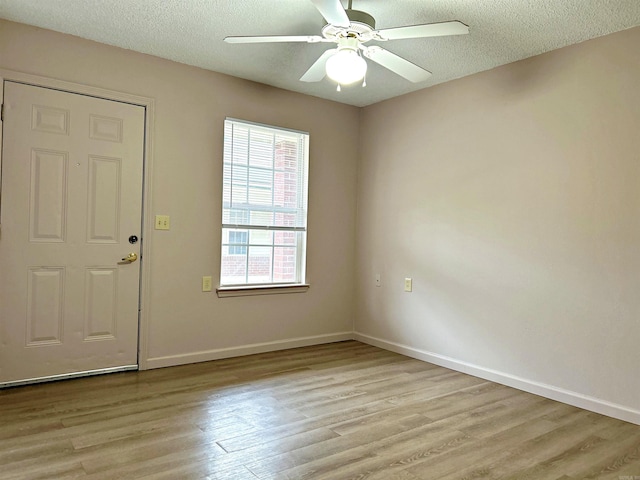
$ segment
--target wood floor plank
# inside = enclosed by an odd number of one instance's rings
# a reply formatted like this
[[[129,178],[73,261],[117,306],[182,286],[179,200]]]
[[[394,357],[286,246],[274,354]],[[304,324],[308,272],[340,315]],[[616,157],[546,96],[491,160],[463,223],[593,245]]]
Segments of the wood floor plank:
[[[206,451],[209,459],[225,456],[226,452],[203,432],[196,430],[192,424],[191,425],[177,426],[170,430],[157,431],[144,435],[128,438],[124,441],[118,441],[87,448],[80,452],[76,452],[76,457],[80,459],[84,468],[87,473],[103,472],[120,468],[126,469],[133,465],[139,465],[152,458],[164,458],[174,454],[185,456],[190,452]]]
[[[95,480],[136,479],[159,480],[349,480],[459,480],[472,478],[526,480],[618,480],[640,476],[640,426],[616,420],[354,341],[349,341],[140,372],[129,372],[0,390],[0,479],[5,480]]]
[[[422,415],[412,415],[404,418],[399,418],[392,422],[384,421],[376,424],[375,428],[358,430],[305,448],[299,448],[277,456],[273,456],[248,464],[249,469],[261,478],[304,478],[312,474],[317,475],[321,472],[327,471],[331,472],[341,466],[350,465],[358,461],[372,457],[377,448],[383,448],[381,443],[374,445],[375,442],[381,442],[400,434],[408,435],[409,431],[419,432],[432,421]]]
[[[523,443],[553,430],[556,426],[552,421],[536,419],[521,424],[501,432],[495,436],[483,439],[479,438],[441,456],[428,459],[407,469],[411,473],[423,480],[432,479],[463,478],[467,475],[458,475],[462,472],[468,471],[473,472],[468,478],[473,478],[479,470],[483,476],[487,475],[484,464],[492,465],[496,463],[500,464],[510,453],[509,447]]]
[[[618,480],[626,476],[631,478],[631,480],[637,480],[632,477],[640,477],[640,432],[634,431],[625,434],[621,434],[602,443],[599,449],[592,451],[588,464],[586,461],[579,470],[574,468],[573,476],[577,478],[591,479]]]

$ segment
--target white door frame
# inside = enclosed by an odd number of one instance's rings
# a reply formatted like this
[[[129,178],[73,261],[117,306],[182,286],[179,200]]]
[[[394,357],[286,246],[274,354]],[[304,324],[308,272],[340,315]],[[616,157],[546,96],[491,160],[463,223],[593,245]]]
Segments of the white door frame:
[[[5,80],[58,90],[70,93],[79,94],[137,105],[145,108],[143,175],[142,231],[140,293],[140,304],[138,334],[138,369],[143,370],[148,369],[148,331],[149,321],[147,314],[150,304],[150,293],[149,289],[151,274],[150,258],[152,234],[154,225],[151,213],[153,158],[153,141],[155,100],[151,98],[49,78],[0,68],[0,82],[3,86]],[[2,131],[0,127],[0,175],[2,171]],[[2,204],[2,193],[0,190],[0,236],[1,234]],[[0,88],[0,104],[4,103],[4,88]]]

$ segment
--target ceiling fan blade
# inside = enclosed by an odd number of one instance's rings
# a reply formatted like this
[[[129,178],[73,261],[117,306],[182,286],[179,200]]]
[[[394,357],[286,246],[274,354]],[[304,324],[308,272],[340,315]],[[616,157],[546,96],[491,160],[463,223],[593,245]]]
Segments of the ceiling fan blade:
[[[330,41],[318,35],[308,35],[304,36],[229,36],[224,38],[225,43],[236,43],[240,44],[255,43],[265,43],[288,42],[294,42],[317,43],[328,41]]]
[[[469,27],[461,22],[457,21],[444,22],[401,27],[379,30],[375,33],[384,40],[390,40],[441,36],[469,34]]]
[[[311,0],[312,2],[329,24],[341,27],[349,27],[350,21],[340,0]]]
[[[431,76],[430,72],[395,54],[388,51],[378,46],[362,47],[364,56],[384,67],[414,83],[425,81]]]
[[[308,82],[316,82],[320,81],[325,77],[326,73],[325,65],[328,59],[337,52],[337,49],[329,49],[324,52],[316,61],[305,73],[300,79],[301,81]]]

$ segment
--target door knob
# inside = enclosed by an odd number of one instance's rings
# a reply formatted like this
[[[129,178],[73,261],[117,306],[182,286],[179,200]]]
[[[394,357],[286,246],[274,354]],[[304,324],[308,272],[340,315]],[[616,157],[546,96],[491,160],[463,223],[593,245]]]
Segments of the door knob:
[[[125,262],[131,263],[135,262],[138,258],[138,256],[137,254],[132,252],[133,253],[129,253],[126,257],[122,258],[122,261]]]

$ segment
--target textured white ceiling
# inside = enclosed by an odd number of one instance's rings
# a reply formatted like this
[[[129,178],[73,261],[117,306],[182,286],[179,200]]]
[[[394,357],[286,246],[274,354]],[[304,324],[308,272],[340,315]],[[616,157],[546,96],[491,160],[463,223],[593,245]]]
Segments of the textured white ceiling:
[[[222,38],[231,35],[296,35],[319,34],[325,22],[310,0],[0,0],[0,18],[37,26],[267,84],[352,105],[363,106],[582,41],[640,25],[640,0],[353,0],[353,8],[365,11],[376,17],[377,29],[457,19],[470,26],[471,35],[388,41],[383,47],[433,72],[433,76],[426,82],[414,84],[369,61],[366,87],[353,86],[336,93],[335,84],[326,79],[319,83],[305,83],[298,80],[325,49],[332,48],[332,44],[226,44]]]

